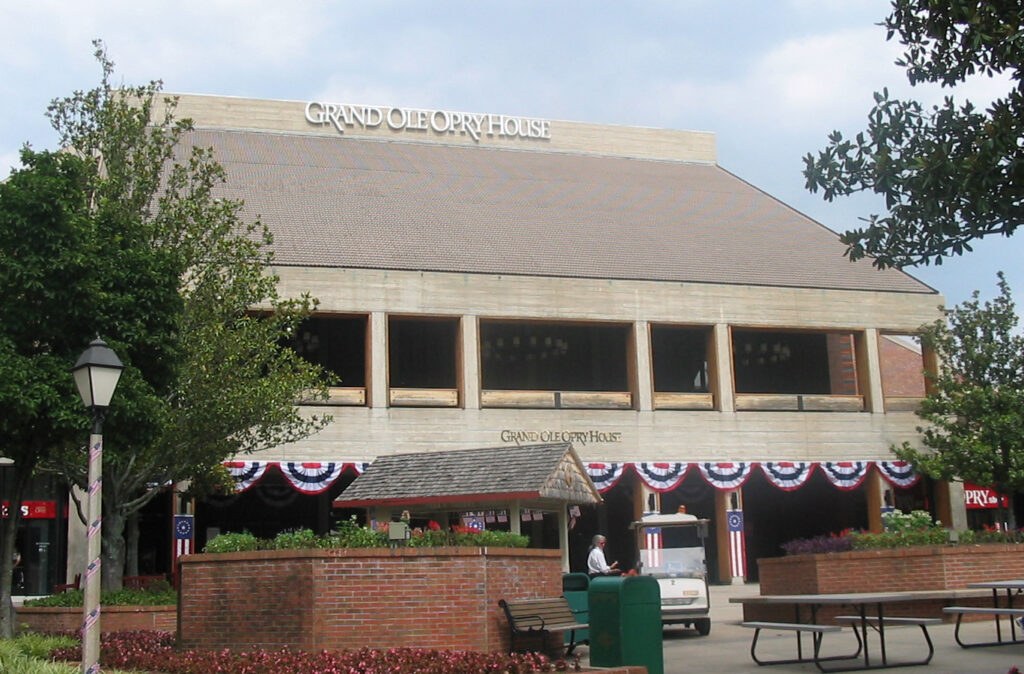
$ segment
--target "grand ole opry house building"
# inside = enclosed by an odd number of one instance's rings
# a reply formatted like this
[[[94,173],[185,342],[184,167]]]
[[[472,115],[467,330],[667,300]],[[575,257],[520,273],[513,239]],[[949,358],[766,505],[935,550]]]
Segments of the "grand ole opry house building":
[[[925,390],[921,371],[933,360],[904,336],[941,316],[942,296],[908,274],[847,261],[837,235],[717,165],[714,134],[434,110],[181,95],[177,114],[196,122],[186,144],[213,147],[228,176],[222,196],[244,200],[246,213],[271,227],[282,296],[309,293],[321,302],[292,345],[331,373],[328,426],[311,438],[229,462],[240,489],[233,495],[193,504],[197,548],[217,532],[248,530],[263,537],[301,526],[324,532],[352,513],[332,503],[372,460],[386,455],[569,442],[605,500],[601,505],[570,508],[569,513],[505,510],[472,513],[482,526],[508,528],[511,513],[536,546],[559,548],[558,519],[569,522],[567,566],[582,571],[589,538],[598,531],[609,536],[608,557],[628,566],[634,553],[628,523],[645,510],[675,512],[680,506],[713,522],[708,564],[714,581],[756,580],[758,557],[778,556],[781,542],[848,528],[878,527],[884,507],[925,508],[945,523],[967,527],[963,485],[940,483],[916,475],[890,453],[889,445],[918,440],[915,404]],[[169,572],[170,514],[181,505],[168,497],[143,514],[141,573]],[[66,533],[68,577],[79,565],[80,525],[72,520]],[[63,583],[63,564],[52,563],[47,575]]]

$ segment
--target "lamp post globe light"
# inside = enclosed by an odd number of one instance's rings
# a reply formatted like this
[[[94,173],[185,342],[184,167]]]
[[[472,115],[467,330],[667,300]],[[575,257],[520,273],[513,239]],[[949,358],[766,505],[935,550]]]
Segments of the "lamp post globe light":
[[[100,639],[100,590],[101,586],[100,565],[101,545],[102,423],[124,366],[114,352],[98,336],[82,354],[71,371],[84,404],[91,411],[93,423],[89,443],[87,516],[87,557],[88,563],[84,576],[84,593],[82,634],[82,652],[81,673],[92,674],[100,671],[99,657]]]

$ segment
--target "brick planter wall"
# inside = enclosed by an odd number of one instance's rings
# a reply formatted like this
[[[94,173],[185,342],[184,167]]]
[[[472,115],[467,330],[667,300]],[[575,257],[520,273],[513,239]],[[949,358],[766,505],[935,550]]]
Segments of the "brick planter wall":
[[[448,548],[418,548],[268,551],[191,555],[181,559],[179,636],[184,647],[202,649],[230,649],[295,647],[310,650],[356,648],[426,647],[490,652],[508,649],[508,627],[497,600],[561,595],[561,556],[558,550],[456,547]]]
[[[968,546],[929,546],[816,554],[759,559],[760,592],[764,595],[888,591],[918,591],[924,595],[921,600],[887,605],[894,615],[942,616],[941,607],[947,605],[992,605],[991,593],[987,591],[966,591],[969,582],[1024,577],[1024,545],[985,544]],[[745,620],[793,620],[791,607],[745,605],[744,613]],[[941,592],[960,589],[957,598],[926,598],[928,592]],[[826,607],[822,612],[823,619],[844,609]]]
[[[177,606],[101,606],[101,632],[137,630],[151,630],[175,632],[177,628]],[[65,631],[77,632],[82,625],[83,613],[81,608],[17,607],[15,623],[19,631],[40,631],[44,632]]]

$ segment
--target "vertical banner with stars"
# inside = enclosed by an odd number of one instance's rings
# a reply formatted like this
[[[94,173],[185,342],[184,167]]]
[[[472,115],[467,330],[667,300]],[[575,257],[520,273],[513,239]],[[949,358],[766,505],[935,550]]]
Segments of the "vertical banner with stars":
[[[731,576],[736,577],[746,577],[745,563],[744,521],[742,510],[729,510],[726,512],[729,543]]]
[[[176,588],[178,584],[178,566],[177,561],[179,557],[194,553],[194,516],[185,514],[175,514],[173,520],[173,532],[172,567],[175,584]]]

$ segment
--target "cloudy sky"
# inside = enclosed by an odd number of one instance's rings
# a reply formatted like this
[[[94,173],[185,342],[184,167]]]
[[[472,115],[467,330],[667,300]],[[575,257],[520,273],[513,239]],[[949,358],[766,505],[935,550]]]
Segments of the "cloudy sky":
[[[116,65],[116,80],[134,84],[161,78],[165,91],[295,100],[314,100],[508,114],[577,121],[709,131],[716,134],[721,166],[838,232],[857,225],[857,218],[879,210],[869,197],[829,204],[804,189],[801,156],[822,148],[831,129],[852,133],[863,128],[873,92],[882,88],[933,103],[948,91],[911,89],[895,65],[900,46],[885,40],[885,30],[877,25],[889,11],[886,0],[621,0],[599,3],[522,0],[505,3],[453,0],[438,2],[389,1],[161,0],[35,0],[31,2],[0,2],[0,173],[6,175],[24,142],[38,149],[54,148],[54,137],[44,113],[50,99],[95,86],[101,73],[92,56],[91,39],[103,38]],[[1019,297],[1024,297],[1024,236],[980,242],[974,252],[941,265],[908,271],[944,294],[949,304],[962,302],[977,288],[986,299],[996,292],[996,271],[1004,270]],[[982,104],[1006,89],[1005,80],[974,81],[957,94]]]

